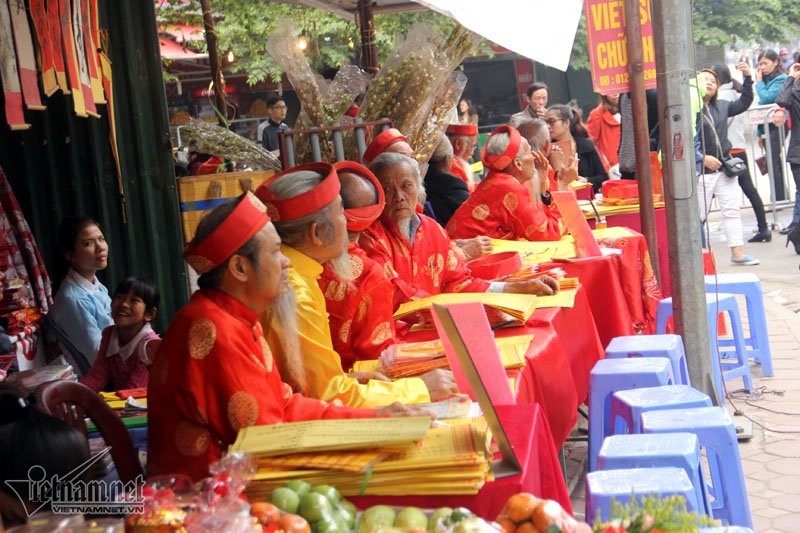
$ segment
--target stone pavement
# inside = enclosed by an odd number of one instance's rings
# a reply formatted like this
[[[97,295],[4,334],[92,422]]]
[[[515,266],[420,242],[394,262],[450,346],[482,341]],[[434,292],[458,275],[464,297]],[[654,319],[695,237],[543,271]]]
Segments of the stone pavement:
[[[754,272],[762,279],[775,377],[762,377],[760,367],[751,365],[755,391],[749,394],[741,390],[741,380],[727,382],[728,399],[725,406],[736,420],[745,419],[752,421],[752,438],[739,443],[755,532],[800,532],[800,269],[800,258],[791,247],[784,248],[786,239],[775,231],[771,243],[744,244],[746,253],[761,260],[761,265],[750,267],[731,266],[729,262],[729,252],[721,232],[719,214],[710,216],[711,241],[719,272]],[[586,443],[568,443],[565,447],[568,483],[576,516],[582,517],[584,508],[584,487]],[[746,241],[755,225],[750,208],[742,210]],[[789,209],[778,212],[778,222],[788,224],[791,214]],[[578,423],[585,428],[586,422],[581,419]],[[773,221],[771,212],[767,220]]]

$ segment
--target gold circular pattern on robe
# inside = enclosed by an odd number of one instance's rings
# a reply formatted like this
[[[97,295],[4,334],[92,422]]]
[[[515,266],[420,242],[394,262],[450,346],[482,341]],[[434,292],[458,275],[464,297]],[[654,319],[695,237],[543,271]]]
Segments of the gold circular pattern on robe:
[[[511,192],[507,192],[503,199],[503,204],[508,210],[513,212],[517,209],[518,205],[518,199],[516,195]]]
[[[208,430],[195,425],[187,421],[180,421],[175,429],[174,438],[174,443],[178,452],[182,455],[189,457],[196,457],[205,453],[208,449],[211,440]]]
[[[472,209],[472,215],[474,219],[482,221],[489,217],[490,211],[489,207],[485,204],[481,204]]]
[[[189,329],[188,338],[188,348],[190,356],[194,359],[203,359],[210,353],[214,346],[216,339],[216,326],[211,320],[203,318],[193,322]]]
[[[378,345],[393,337],[392,336],[390,323],[386,322],[383,322],[376,327],[370,339],[370,343],[374,345]]]
[[[362,258],[356,255],[352,254],[348,254],[350,263],[352,270],[352,275],[354,280],[360,277],[363,272],[364,268],[364,262]]]
[[[273,368],[273,356],[270,348],[265,338],[262,335],[259,340],[261,346],[264,364],[268,372],[272,372]]]
[[[227,411],[228,419],[231,426],[235,431],[239,431],[240,429],[254,425],[258,417],[259,411],[257,400],[249,393],[245,391],[238,391],[232,395],[228,402]]]
[[[450,249],[447,256],[447,270],[452,271],[456,269],[458,265],[458,258],[454,250]]]
[[[364,320],[367,314],[370,310],[372,306],[372,296],[368,294],[364,294],[360,302],[359,303],[356,316],[356,320],[360,322]]]
[[[324,296],[327,300],[338,302],[342,301],[344,299],[346,292],[346,284],[338,280],[331,280],[325,289]]]
[[[343,323],[338,332],[338,336],[341,342],[346,343],[350,336],[350,332],[352,324],[352,320],[348,320]]]

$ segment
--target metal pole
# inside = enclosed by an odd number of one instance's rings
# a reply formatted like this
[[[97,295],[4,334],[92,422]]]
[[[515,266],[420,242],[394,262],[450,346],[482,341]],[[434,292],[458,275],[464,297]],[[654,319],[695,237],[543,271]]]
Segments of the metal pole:
[[[636,172],[639,196],[641,229],[647,243],[654,273],[659,282],[661,281],[657,234],[655,218],[649,151],[649,127],[647,119],[647,107],[644,78],[644,56],[639,12],[640,1],[625,0],[625,9],[628,59],[628,66],[630,77],[630,92],[633,120]]]
[[[691,112],[689,80],[695,76],[695,71],[689,60],[694,57],[693,45],[691,4],[683,0],[652,0],[652,12],[656,55],[661,142],[663,157],[663,168],[671,278],[673,290],[674,319],[676,331],[683,338],[692,385],[710,396],[717,404],[722,403],[716,394],[713,379],[700,241],[700,226],[694,151],[694,132],[695,118]]]

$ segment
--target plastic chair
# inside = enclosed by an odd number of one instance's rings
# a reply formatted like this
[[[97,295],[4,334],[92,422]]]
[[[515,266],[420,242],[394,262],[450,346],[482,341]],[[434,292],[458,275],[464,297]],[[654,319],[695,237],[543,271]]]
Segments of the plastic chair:
[[[757,363],[762,365],[762,372],[764,376],[774,376],[763,297],[760,279],[754,273],[736,273],[732,274],[719,274],[715,276],[709,275],[705,276],[706,293],[718,291],[725,293],[744,295],[745,296],[749,328],[749,336],[745,337],[745,343],[748,348],[747,356],[753,357]],[[719,340],[720,346],[733,346],[732,339]]]
[[[604,438],[611,434],[612,428],[610,414],[610,406],[612,394],[618,391],[646,387],[650,387],[674,384],[674,378],[671,363],[667,358],[646,358],[604,359],[597,362],[590,373],[589,398],[589,471],[596,470],[597,454]]]
[[[683,469],[674,467],[660,467],[658,468],[643,468],[589,472],[586,476],[586,501],[585,516],[588,521],[593,521],[599,511],[601,520],[608,520],[612,499],[626,505],[634,496],[640,503],[648,495],[663,497],[678,495],[682,496],[686,499],[687,511],[702,512],[702,508],[698,504],[691,481]]]
[[[677,384],[690,385],[690,381],[683,343],[680,335],[668,334],[659,335],[638,335],[617,337],[612,340],[607,347],[605,353],[605,358],[650,357],[666,357],[671,361],[675,378]]]
[[[660,433],[688,432],[696,434],[701,448],[705,449],[709,464],[710,484],[706,482],[714,518],[722,521],[724,525],[742,526],[752,528],[752,522],[735,427],[727,411],[721,407],[704,407],[688,409],[653,411],[643,413],[641,417],[643,433]]]
[[[47,413],[67,422],[85,434],[87,434],[85,418],[90,418],[95,424],[106,445],[110,447],[110,454],[116,467],[119,478],[123,483],[140,481],[145,474],[128,431],[118,415],[92,390],[78,382],[58,380],[42,384],[36,390],[38,405]]]
[[[613,435],[606,438],[600,450],[598,460],[598,470],[610,470],[635,468],[674,467],[683,469],[693,486],[696,500],[702,512],[710,516],[712,512],[705,484],[700,467],[700,449],[697,436],[691,433],[669,433],[667,434],[647,434]]]
[[[725,402],[725,392],[724,382],[740,377],[742,378],[745,390],[749,392],[753,390],[753,383],[748,361],[746,356],[747,352],[738,305],[734,295],[725,293],[705,294],[712,361],[714,383],[720,405]],[[719,349],[720,344],[718,339],[717,318],[717,313],[727,313],[731,325],[732,343],[735,348],[735,360],[722,360]],[[667,320],[673,315],[672,298],[667,298],[660,301],[657,308],[656,333],[665,333]]]
[[[713,405],[711,399],[704,393],[685,385],[667,385],[663,386],[633,389],[615,392],[612,396],[610,407],[610,418],[614,435],[641,433],[641,414],[647,411],[669,409],[681,409],[699,407],[709,407]]]

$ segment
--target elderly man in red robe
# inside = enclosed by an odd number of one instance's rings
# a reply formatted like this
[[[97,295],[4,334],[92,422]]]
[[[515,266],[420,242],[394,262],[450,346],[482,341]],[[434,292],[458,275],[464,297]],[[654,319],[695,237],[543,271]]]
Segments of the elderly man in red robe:
[[[262,326],[268,330],[267,339],[276,354],[287,354],[297,349],[287,342],[294,335],[299,342],[299,351],[302,355],[303,371],[301,376],[285,375],[285,381],[299,385],[309,396],[328,401],[337,400],[352,407],[378,407],[397,401],[405,403],[419,403],[441,399],[457,391],[451,372],[442,370],[431,371],[419,377],[388,381],[382,375],[362,374],[348,375],[344,373],[340,356],[334,349],[324,295],[317,282],[327,262],[342,279],[353,278],[347,253],[347,229],[340,194],[340,183],[335,169],[328,163],[309,163],[289,169],[269,179],[256,189],[256,195],[265,203],[282,242],[281,251],[292,263],[287,272],[289,284],[296,299],[295,321],[278,320],[266,313],[262,317]],[[386,328],[376,333],[379,339],[392,338],[388,323]],[[286,366],[281,372],[292,370]]]
[[[470,193],[473,192],[476,186],[476,181],[473,173],[470,167],[469,161],[477,144],[478,133],[478,128],[477,124],[471,123],[469,124],[453,124],[449,125],[446,131],[446,135],[453,148],[453,161],[450,173],[460,178],[466,182]]]
[[[248,426],[326,418],[366,418],[414,411],[399,404],[375,411],[337,406],[295,394],[281,379],[276,362],[263,335],[258,316],[285,294],[288,262],[280,250],[280,240],[263,204],[251,192],[212,209],[201,221],[194,238],[184,251],[184,257],[200,276],[198,282],[200,288],[175,316],[164,336],[149,380],[148,475],[182,473],[196,480],[208,475],[208,465],[218,459],[235,440],[239,430]]]
[[[395,308],[409,299],[447,292],[498,292],[527,293],[543,295],[552,294],[559,289],[557,280],[545,276],[536,280],[517,282],[491,282],[474,278],[445,232],[436,221],[420,213],[418,202],[422,192],[422,182],[416,161],[402,154],[384,153],[376,158],[369,168],[377,176],[383,187],[386,200],[386,205],[379,220],[362,233],[359,242],[368,255],[382,265],[395,286]]]
[[[340,356],[344,370],[350,370],[357,360],[377,359],[383,350],[394,342],[395,332],[393,317],[392,299],[387,297],[394,289],[381,266],[366,255],[357,242],[361,232],[371,225],[381,214],[385,203],[383,189],[376,177],[364,165],[351,161],[341,161],[334,164],[341,184],[341,194],[348,234],[348,258],[352,271],[350,279],[342,278],[328,262],[318,282],[325,298],[334,348]]]
[[[530,145],[515,128],[506,125],[498,128],[491,135],[484,149],[483,160],[490,173],[477,186],[474,193],[456,211],[446,226],[447,233],[452,238],[467,238],[484,235],[497,239],[543,241],[559,240],[563,232],[562,225],[556,211],[550,207],[549,180],[547,175],[548,163],[546,158],[538,152],[532,152]]]

